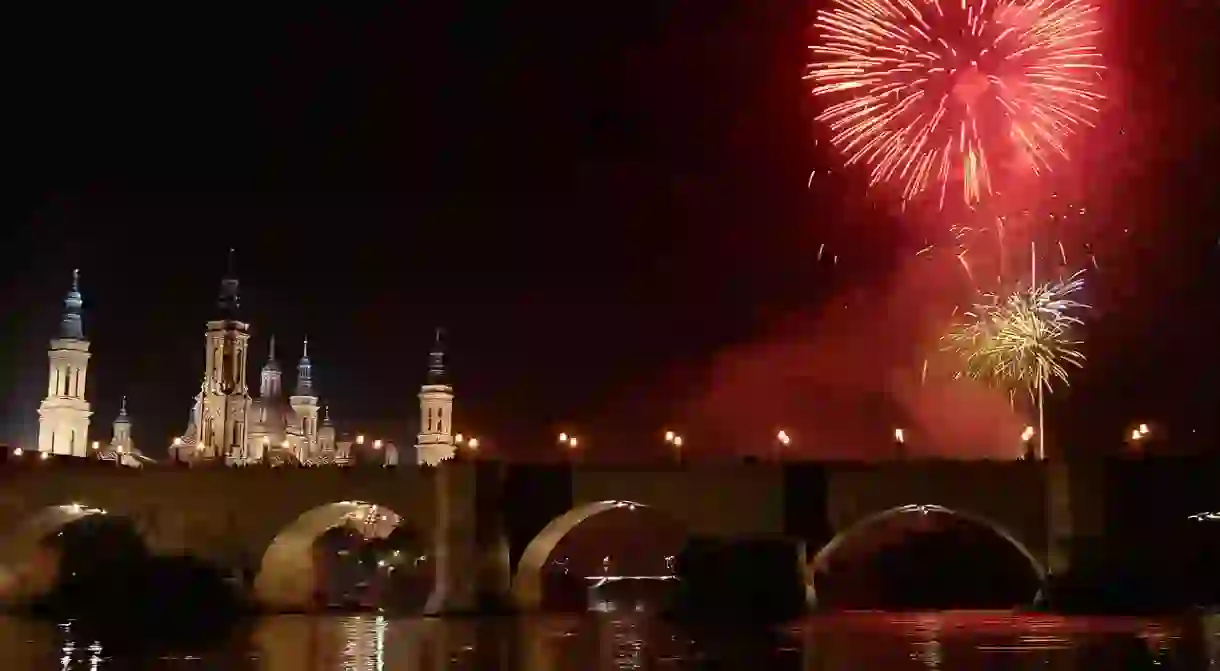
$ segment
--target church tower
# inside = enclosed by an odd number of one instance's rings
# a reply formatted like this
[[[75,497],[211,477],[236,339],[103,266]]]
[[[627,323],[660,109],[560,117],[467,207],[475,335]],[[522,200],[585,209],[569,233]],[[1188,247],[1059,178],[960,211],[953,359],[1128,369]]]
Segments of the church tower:
[[[38,451],[46,453],[84,457],[88,455],[88,432],[91,414],[90,405],[85,399],[86,381],[90,342],[84,338],[81,314],[83,302],[79,287],[79,270],[74,270],[72,287],[64,299],[64,307],[58,337],[50,341],[49,352],[49,379],[46,397],[39,407],[39,428]]]
[[[418,397],[420,401],[420,431],[417,438],[417,460],[419,464],[435,466],[446,460],[454,457],[456,449],[453,436],[452,413],[454,394],[445,374],[444,359],[444,350],[440,329],[437,329],[435,342],[429,357],[429,365],[426,383],[422,386]]]
[[[270,339],[268,359],[261,372],[259,393],[260,398],[267,399],[280,398],[282,391],[282,373],[276,357],[276,341],[273,334]]]
[[[227,463],[244,462],[247,456],[247,421],[250,403],[246,372],[249,335],[249,325],[238,319],[239,284],[234,267],[233,250],[230,250],[229,269],[222,282],[218,302],[219,318],[208,322],[206,334],[206,355],[205,374],[201,394],[200,420],[197,426],[198,457],[204,459],[224,459]]]
[[[318,424],[318,398],[315,393],[312,381],[312,365],[308,355],[308,338],[303,341],[302,356],[298,363],[297,374],[297,383],[293,395],[288,399],[293,410],[301,420],[302,444],[300,457],[304,460],[312,457],[317,448]]]
[[[120,412],[113,424],[113,431],[111,445],[118,454],[129,454],[133,452],[134,448],[134,444],[132,440],[131,431],[132,425],[127,410],[127,396],[122,397]]]

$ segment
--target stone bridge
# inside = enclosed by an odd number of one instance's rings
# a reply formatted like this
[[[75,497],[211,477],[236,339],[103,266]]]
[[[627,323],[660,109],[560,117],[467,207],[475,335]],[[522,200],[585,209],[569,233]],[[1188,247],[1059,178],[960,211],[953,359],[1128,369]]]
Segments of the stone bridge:
[[[436,585],[429,607],[434,611],[470,609],[482,602],[510,598],[520,607],[538,606],[541,596],[540,571],[559,540],[586,519],[622,504],[649,506],[683,524],[692,535],[724,537],[784,536],[805,541],[813,566],[825,561],[849,537],[898,512],[948,512],[992,530],[1024,553],[1036,574],[1066,570],[1073,540],[1107,533],[1105,482],[1113,480],[1104,464],[1073,466],[1043,462],[898,462],[887,464],[741,464],[616,468],[516,465],[487,462],[449,462],[438,468],[118,468],[89,462],[52,460],[0,466],[0,563],[15,575],[37,556],[38,543],[64,525],[89,514],[121,515],[131,520],[152,550],[166,554],[187,554],[256,572],[254,594],[267,608],[289,610],[309,604],[314,582],[312,543],[323,532],[377,506],[377,510],[432,537]]]

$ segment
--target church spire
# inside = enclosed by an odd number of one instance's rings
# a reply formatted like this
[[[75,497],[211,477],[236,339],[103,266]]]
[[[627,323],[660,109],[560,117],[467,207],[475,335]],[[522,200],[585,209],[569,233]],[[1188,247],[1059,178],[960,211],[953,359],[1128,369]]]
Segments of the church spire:
[[[302,356],[298,364],[297,384],[295,394],[297,396],[314,396],[314,392],[312,382],[312,367],[310,359],[308,357],[308,338],[306,337],[303,342],[303,347]]]
[[[235,258],[235,249],[229,248],[227,271],[222,281],[218,301],[218,305],[222,317],[226,319],[236,319],[240,301],[239,294],[239,282],[236,275]]]
[[[64,310],[61,318],[60,337],[67,340],[84,340],[83,328],[81,316],[83,301],[79,286],[79,269],[73,269],[73,280],[71,289],[64,298]]]
[[[444,384],[445,376],[444,356],[445,352],[441,328],[435,329],[435,338],[433,346],[429,356],[428,384]]]
[[[276,340],[273,334],[270,339],[268,358],[261,371],[259,392],[261,397],[266,398],[278,397],[281,392],[281,369],[276,357]]]
[[[127,395],[122,397],[119,413],[113,423],[114,429],[114,437],[117,438],[124,436],[129,435],[130,431],[127,427],[132,423],[127,411]]]

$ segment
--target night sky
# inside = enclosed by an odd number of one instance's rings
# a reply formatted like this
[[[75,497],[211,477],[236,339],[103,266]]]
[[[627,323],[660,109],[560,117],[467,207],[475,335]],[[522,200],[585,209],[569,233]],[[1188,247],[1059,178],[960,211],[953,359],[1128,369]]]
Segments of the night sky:
[[[95,410],[92,439],[106,440],[121,396],[128,395],[137,446],[156,456],[184,426],[202,375],[204,338],[230,246],[235,248],[245,316],[254,333],[253,378],[272,333],[289,368],[308,334],[316,383],[340,428],[411,444],[432,330],[446,328],[460,427],[498,454],[531,458],[554,453],[554,433],[572,430],[601,458],[654,456],[665,426],[684,432],[692,454],[766,451],[777,426],[794,432],[800,455],[870,456],[886,448],[891,426],[911,426],[913,452],[990,455],[1023,422],[988,390],[912,384],[931,319],[955,300],[942,269],[915,268],[914,253],[944,228],[924,214],[900,213],[849,170],[807,183],[810,173],[836,167],[812,120],[815,110],[802,80],[811,7],[800,1],[672,0],[605,5],[529,2],[349,3],[328,10],[153,7],[55,10],[12,17],[6,81],[8,204],[5,208],[0,351],[0,440],[23,443],[36,437],[36,408],[46,386],[45,349],[74,266],[80,268],[92,352],[88,396]],[[1210,1],[1111,2],[1110,61],[1119,95],[1078,161],[1052,185],[1078,196],[1105,219],[1062,235],[1098,253],[1085,370],[1049,406],[1051,430],[1073,450],[1111,450],[1130,421],[1158,421],[1175,444],[1216,449],[1220,328],[1220,197],[1214,158],[1220,145],[1219,7]]]

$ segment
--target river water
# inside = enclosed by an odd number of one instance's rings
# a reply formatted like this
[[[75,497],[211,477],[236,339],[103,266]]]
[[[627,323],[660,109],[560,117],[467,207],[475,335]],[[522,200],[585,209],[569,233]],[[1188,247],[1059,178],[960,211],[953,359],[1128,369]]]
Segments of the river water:
[[[874,671],[933,669],[960,671],[1045,669],[1115,671],[1150,669],[1220,670],[1220,617],[1170,620],[1083,618],[972,612],[932,614],[856,614],[816,617],[770,632],[747,633],[736,629],[702,632],[684,631],[643,615],[606,613],[588,615],[474,620],[398,619],[374,615],[294,616],[270,617],[247,622],[208,642],[184,643],[169,649],[142,640],[134,630],[119,644],[91,640],[70,623],[55,625],[12,618],[0,619],[0,668],[4,671],[148,670],[175,669],[242,671],[409,671],[424,670],[585,671],[651,669]]]

